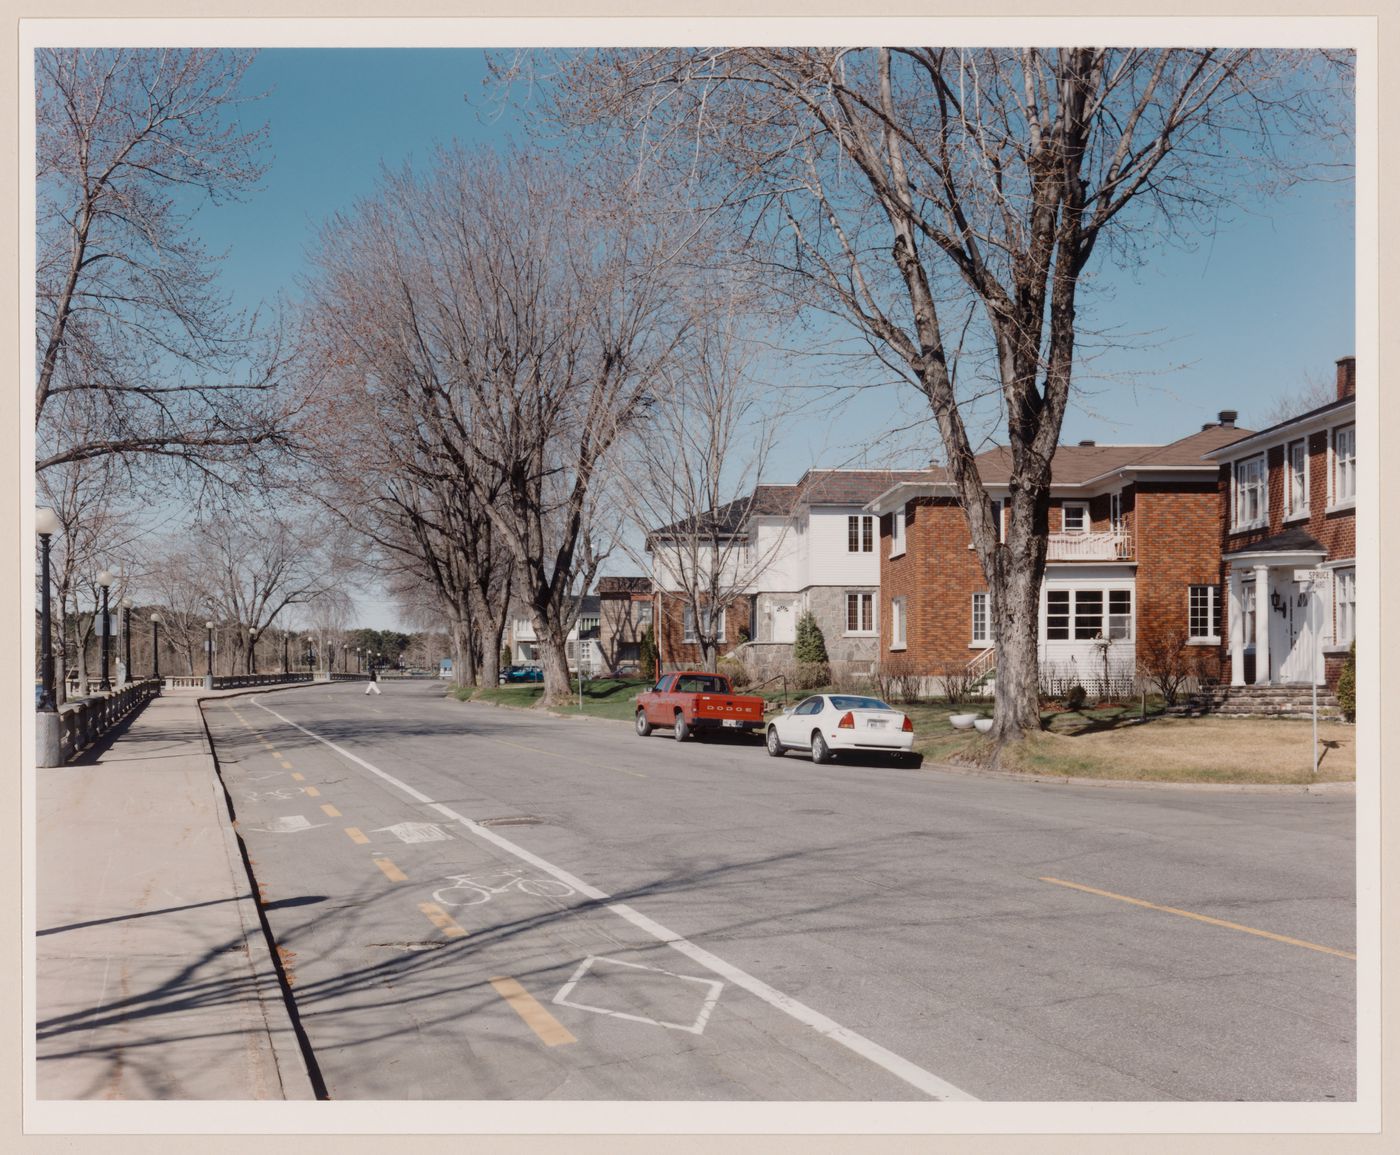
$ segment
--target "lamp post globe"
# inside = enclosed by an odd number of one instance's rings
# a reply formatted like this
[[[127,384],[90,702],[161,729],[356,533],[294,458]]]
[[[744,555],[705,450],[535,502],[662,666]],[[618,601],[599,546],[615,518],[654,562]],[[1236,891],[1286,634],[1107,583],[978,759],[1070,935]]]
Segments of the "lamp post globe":
[[[111,688],[109,669],[110,657],[110,634],[109,589],[113,579],[112,574],[106,570],[101,570],[97,576],[98,583],[102,590],[102,599],[101,620],[102,624],[101,663],[101,678],[99,688],[101,692],[109,692]]]
[[[159,661],[159,627],[161,620],[159,613],[151,612],[150,619],[152,630],[152,678],[160,680]]]
[[[35,512],[35,525],[41,549],[40,644],[40,691],[37,707],[40,712],[55,713],[57,708],[52,647],[50,552],[50,538],[59,528],[59,517],[52,508],[42,507]]]

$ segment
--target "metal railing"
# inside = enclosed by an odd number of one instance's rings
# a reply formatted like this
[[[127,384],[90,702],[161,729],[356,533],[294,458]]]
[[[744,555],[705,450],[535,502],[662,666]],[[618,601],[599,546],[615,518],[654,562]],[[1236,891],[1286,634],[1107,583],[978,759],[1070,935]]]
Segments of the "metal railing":
[[[994,646],[983,650],[967,664],[967,673],[975,680],[980,680],[995,671],[996,665],[996,651]]]
[[[212,681],[212,689],[226,689],[256,686],[295,683],[304,683],[313,681],[313,675],[304,672],[298,673],[250,674],[219,676],[213,676]],[[204,678],[199,680],[200,687],[204,684]]]
[[[116,690],[68,702],[59,710],[60,724],[60,756],[65,762],[94,743],[128,716],[141,708],[161,691],[161,682],[153,677],[128,683]]]
[[[1102,561],[1131,560],[1134,556],[1132,535],[1122,530],[1083,533],[1051,533],[1048,538],[1047,561]]]

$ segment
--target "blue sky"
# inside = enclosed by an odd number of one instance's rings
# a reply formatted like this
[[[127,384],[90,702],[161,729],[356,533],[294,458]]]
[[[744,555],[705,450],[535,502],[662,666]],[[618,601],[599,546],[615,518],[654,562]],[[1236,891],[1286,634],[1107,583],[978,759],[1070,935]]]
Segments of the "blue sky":
[[[1064,441],[1159,442],[1187,435],[1228,407],[1239,411],[1241,423],[1260,425],[1280,394],[1298,391],[1308,378],[1331,378],[1335,358],[1355,352],[1354,225],[1350,185],[1312,185],[1223,223],[1193,251],[1158,250],[1145,267],[1132,273],[1105,273],[1096,284],[1097,319],[1135,337],[1132,345],[1080,360],[1083,396],[1066,417]],[[202,211],[198,223],[212,251],[230,250],[223,267],[225,284],[245,308],[295,292],[295,283],[321,221],[371,192],[383,164],[395,169],[411,158],[424,163],[437,142],[506,143],[520,133],[514,112],[490,120],[481,92],[485,69],[480,53],[470,50],[266,49],[248,72],[248,88],[269,93],[247,113],[269,123],[271,167],[260,193],[245,203]],[[933,444],[886,435],[886,429],[923,415],[922,400],[905,387],[869,392],[841,412],[814,407],[794,422],[768,469],[770,481],[792,481],[811,464],[922,464]],[[395,625],[387,605],[371,597],[361,601],[369,625]],[[800,381],[806,372],[797,365],[773,369],[781,380]]]

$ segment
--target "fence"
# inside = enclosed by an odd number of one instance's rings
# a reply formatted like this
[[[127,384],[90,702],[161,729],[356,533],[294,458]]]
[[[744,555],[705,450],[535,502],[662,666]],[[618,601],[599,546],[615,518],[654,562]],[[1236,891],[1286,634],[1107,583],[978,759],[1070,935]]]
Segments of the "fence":
[[[152,698],[160,694],[161,682],[152,678],[127,683],[119,689],[66,703],[60,710],[60,759],[65,762],[91,745],[129,715],[140,709]]]
[[[218,676],[212,678],[212,689],[228,689],[255,686],[312,682],[313,676],[307,673],[275,673],[271,674],[253,674]],[[204,678],[197,681],[201,687],[204,683]]]

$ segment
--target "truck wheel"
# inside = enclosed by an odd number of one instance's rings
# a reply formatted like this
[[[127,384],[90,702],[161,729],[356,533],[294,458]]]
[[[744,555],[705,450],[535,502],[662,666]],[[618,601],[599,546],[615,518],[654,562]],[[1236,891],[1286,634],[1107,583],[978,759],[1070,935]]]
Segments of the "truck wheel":
[[[690,731],[683,714],[677,713],[674,720],[674,737],[676,741],[683,742],[688,739]]]
[[[814,731],[811,740],[811,756],[814,763],[823,764],[831,762],[833,758],[832,754],[823,737],[819,731]]]
[[[652,727],[648,720],[643,710],[638,710],[636,714],[635,727],[638,736],[645,737],[649,736],[652,731]]]
[[[766,742],[766,748],[769,755],[775,757],[782,757],[785,751],[774,726],[770,726],[767,731]]]

